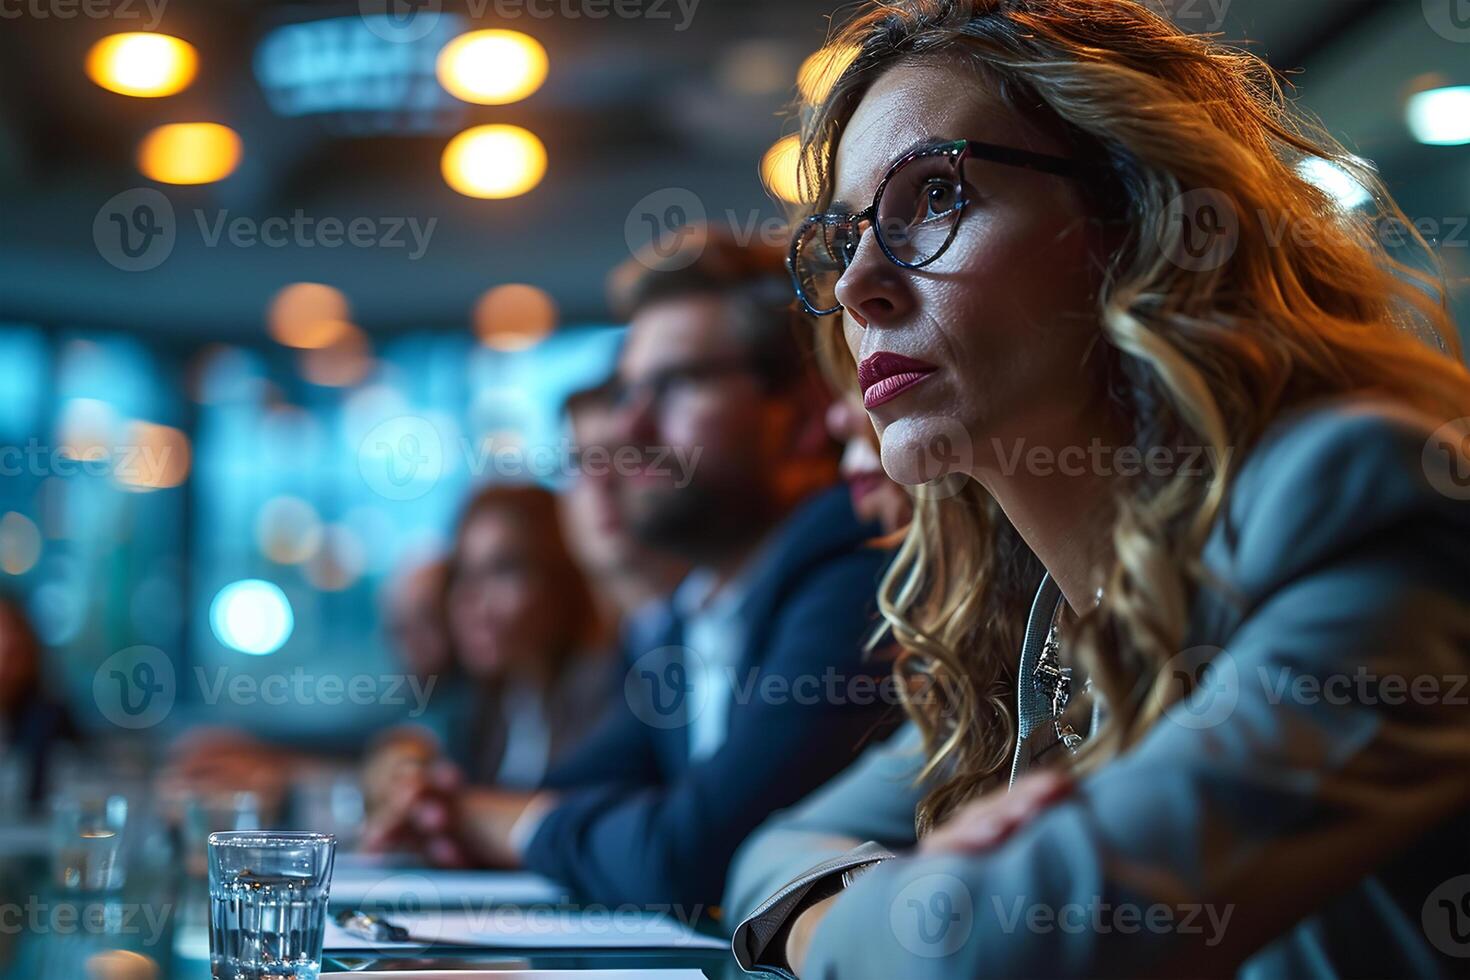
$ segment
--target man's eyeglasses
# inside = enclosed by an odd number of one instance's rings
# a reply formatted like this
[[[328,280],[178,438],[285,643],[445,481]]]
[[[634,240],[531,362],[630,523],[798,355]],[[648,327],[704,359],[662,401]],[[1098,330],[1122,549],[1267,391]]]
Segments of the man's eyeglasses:
[[[902,268],[920,269],[937,260],[952,243],[967,202],[962,168],[968,159],[978,159],[1076,179],[1092,173],[1088,166],[1073,159],[970,140],[958,140],[910,152],[892,165],[879,185],[870,208],[856,213],[821,213],[806,218],[795,232],[787,261],[797,295],[806,311],[813,316],[828,316],[842,310],[835,293],[836,283],[855,256],[864,231],[870,225],[887,260]]]
[[[736,374],[755,374],[755,369],[748,358],[725,357],[668,366],[652,371],[648,377],[632,383],[617,381],[610,386],[610,403],[616,410],[624,410],[647,399],[655,413],[661,412],[671,399],[710,381]]]

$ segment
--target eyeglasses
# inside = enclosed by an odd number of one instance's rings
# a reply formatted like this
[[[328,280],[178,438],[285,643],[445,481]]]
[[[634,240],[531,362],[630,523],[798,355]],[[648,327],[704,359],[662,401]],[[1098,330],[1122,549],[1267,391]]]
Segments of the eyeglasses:
[[[614,381],[610,387],[610,404],[617,410],[625,410],[635,404],[641,404],[646,397],[655,414],[662,413],[673,398],[684,394],[707,382],[723,377],[739,374],[755,374],[755,369],[748,358],[719,358],[667,366],[654,371],[647,377],[636,382]]]
[[[859,213],[821,213],[806,218],[795,232],[787,261],[796,293],[806,311],[813,316],[829,316],[843,309],[835,294],[836,284],[854,257],[866,228],[871,225],[883,254],[894,264],[905,269],[920,269],[937,260],[952,243],[967,203],[963,170],[966,160],[977,159],[1072,178],[1086,177],[1092,169],[1076,160],[971,140],[957,140],[913,151],[894,163],[878,186],[872,205]]]

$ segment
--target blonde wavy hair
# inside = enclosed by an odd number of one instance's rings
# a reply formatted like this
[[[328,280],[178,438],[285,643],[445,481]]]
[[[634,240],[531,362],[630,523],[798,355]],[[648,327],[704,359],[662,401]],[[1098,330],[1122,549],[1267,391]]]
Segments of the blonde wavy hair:
[[[1207,471],[1140,477],[1117,487],[1112,567],[1099,570],[1104,597],[1071,628],[1068,644],[1108,706],[1107,720],[1073,762],[1089,769],[1134,744],[1182,691],[1162,670],[1183,644],[1192,597],[1205,576],[1199,555],[1227,494],[1235,468],[1274,418],[1295,405],[1346,392],[1387,396],[1446,420],[1470,414],[1470,382],[1446,305],[1442,269],[1372,170],[1289,102],[1277,77],[1260,58],[1210,37],[1190,34],[1136,0],[903,0],[864,4],[831,38],[824,54],[833,66],[850,60],[819,104],[803,104],[799,178],[817,212],[831,201],[833,157],[845,123],[875,78],[897,65],[938,58],[962,58],[1022,117],[1059,135],[1109,175],[1090,201],[1097,217],[1123,228],[1099,291],[1097,318],[1112,394],[1132,421],[1137,446],[1206,447],[1212,464]],[[917,492],[914,518],[878,595],[883,620],[905,651],[896,665],[910,712],[924,734],[933,786],[916,817],[921,832],[1005,774],[1016,735],[1016,661],[1028,608],[1043,569],[989,494],[969,477],[950,477],[942,492]],[[1196,189],[1227,203],[1241,220],[1238,247],[1220,267],[1194,272],[1174,262],[1184,233],[1174,201]],[[1315,159],[1340,168],[1371,194],[1374,207],[1348,211],[1304,176],[1301,164]],[[840,376],[853,383],[839,317],[830,317],[819,334],[829,365],[846,360]],[[1396,219],[1409,242],[1408,258],[1392,255],[1377,230]],[[1271,236],[1286,222],[1309,222],[1311,236]]]

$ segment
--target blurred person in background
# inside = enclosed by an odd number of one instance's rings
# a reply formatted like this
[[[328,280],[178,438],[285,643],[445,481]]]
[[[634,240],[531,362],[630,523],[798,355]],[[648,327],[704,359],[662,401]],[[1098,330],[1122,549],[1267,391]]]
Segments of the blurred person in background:
[[[606,383],[571,395],[564,404],[574,447],[574,478],[559,498],[567,544],[589,581],[606,621],[617,624],[618,644],[627,649],[641,645],[639,639],[657,629],[666,613],[665,606],[672,592],[689,569],[689,562],[676,554],[646,546],[633,535],[619,507],[617,470],[626,454],[618,436],[615,385]]]
[[[608,662],[600,655],[605,633],[590,586],[567,546],[554,494],[538,486],[497,486],[483,488],[470,500],[459,520],[447,573],[445,607],[452,656],[473,689],[471,708],[451,728],[446,752],[467,779],[510,787],[535,787],[551,764],[579,741],[610,700]]]
[[[791,878],[794,870],[810,867],[871,841],[896,850],[914,843],[914,814],[919,794],[932,782],[924,776],[924,745],[919,729],[909,722],[881,744],[875,745],[843,772],[791,808],[777,813],[748,837],[731,862],[723,904],[727,926],[734,927]],[[843,340],[840,321],[825,317],[814,322],[818,361],[834,395],[825,419],[830,434],[844,445],[840,466],[857,515],[878,525],[888,545],[898,546],[913,515],[913,490],[891,480],[882,467],[879,438],[862,400],[855,366]],[[885,657],[895,661],[903,655],[886,629],[869,640],[870,648],[886,642]]]
[[[447,557],[414,563],[388,581],[381,602],[385,632],[404,667],[421,681],[429,695],[425,712],[415,720],[388,729],[372,739],[363,765],[361,782],[366,810],[372,814],[406,772],[424,769],[442,757],[456,727],[465,724],[461,719],[471,710],[471,694],[455,661],[447,620],[446,603],[450,564]]]
[[[450,561],[442,558],[413,564],[389,582],[382,600],[385,630],[395,651],[406,669],[422,679],[445,678],[456,670],[446,618],[445,603],[450,571]]]
[[[827,317],[814,323],[815,349],[818,364],[834,395],[825,417],[828,433],[843,446],[839,471],[849,489],[853,508],[859,519],[877,524],[884,535],[896,537],[891,543],[896,546],[913,513],[911,491],[889,478],[882,466],[879,438],[863,404],[855,366],[846,349],[840,329],[833,329],[833,321]]]
[[[836,487],[837,453],[823,426],[829,399],[795,327],[781,251],[737,244],[727,232],[696,235],[666,262],[641,254],[613,275],[614,292],[631,323],[615,381],[620,444],[637,448],[639,463],[616,478],[620,514],[640,543],[681,557],[693,566],[669,603],[669,621],[632,658],[614,713],[532,795],[430,784],[405,788],[397,817],[375,828],[378,843],[413,843],[443,862],[528,867],[570,886],[578,896],[595,902],[717,905],[733,849],[770,813],[795,802],[840,770],[897,719],[876,689],[886,667],[866,657],[862,641],[873,625],[872,590],[890,555],[870,542],[878,529],[855,519],[846,487]]]
[[[79,742],[79,732],[67,707],[49,688],[44,647],[18,598],[0,594],[0,765],[8,785],[0,788],[17,796],[0,804],[0,808],[18,817],[40,803],[48,775],[48,764],[59,744]]]

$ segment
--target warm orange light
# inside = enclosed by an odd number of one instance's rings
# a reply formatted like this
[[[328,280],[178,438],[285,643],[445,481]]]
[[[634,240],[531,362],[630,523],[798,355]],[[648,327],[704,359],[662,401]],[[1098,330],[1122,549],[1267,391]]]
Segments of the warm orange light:
[[[235,170],[241,157],[242,145],[239,136],[228,127],[213,123],[180,123],[161,126],[149,133],[140,147],[138,164],[142,174],[158,182],[185,185],[210,183],[223,179]]]
[[[816,104],[824,100],[835,83],[861,52],[857,45],[845,45],[821,48],[806,59],[798,70],[797,83],[802,98],[809,103]]]
[[[340,341],[353,330],[349,305],[344,294],[333,287],[318,283],[302,282],[286,286],[273,297],[267,316],[269,332],[275,340],[286,346],[304,349],[322,349]]]
[[[793,134],[779,139],[763,156],[760,166],[762,180],[773,195],[784,201],[794,203],[807,203],[815,196],[804,191],[798,165],[800,157],[800,138]]]
[[[186,88],[193,80],[197,72],[198,60],[196,50],[188,43],[178,38],[158,33],[130,32],[111,35],[101,39],[89,50],[85,65],[86,74],[100,87],[123,95],[148,98],[172,95]]]
[[[521,350],[530,347],[542,339],[554,329],[558,317],[554,300],[543,290],[527,284],[507,284],[488,290],[477,303],[474,320],[476,334],[484,345],[503,351]]]
[[[8,512],[0,520],[0,569],[10,575],[21,575],[30,570],[40,558],[42,545],[41,534],[35,523],[25,516],[16,512]]]
[[[539,184],[547,169],[547,155],[544,146],[536,136],[523,128],[507,125],[484,125],[468,129],[455,136],[446,147],[441,163],[444,178],[453,189],[467,196],[490,199],[510,198],[525,193]]]
[[[487,105],[509,104],[528,97],[542,85],[548,73],[549,61],[545,48],[529,35],[507,30],[478,30],[459,35],[446,44],[437,58],[436,73],[441,84],[451,95],[468,102]]]
[[[189,438],[180,429],[139,420],[130,423],[124,440],[127,452],[118,458],[114,474],[118,483],[127,489],[143,491],[176,487],[183,483],[190,469],[191,454]]]

